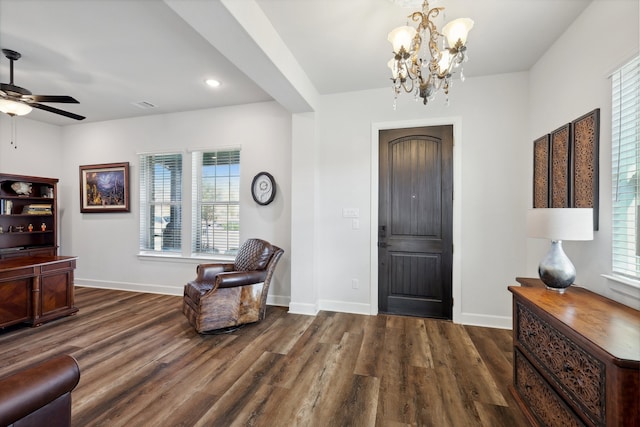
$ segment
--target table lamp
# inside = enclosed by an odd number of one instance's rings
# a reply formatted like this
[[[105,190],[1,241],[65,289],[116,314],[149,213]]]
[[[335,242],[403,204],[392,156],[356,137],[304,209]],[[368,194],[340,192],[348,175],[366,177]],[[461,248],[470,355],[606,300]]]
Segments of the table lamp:
[[[562,240],[593,240],[593,209],[589,208],[536,208],[528,210],[527,221],[528,237],[551,239],[551,247],[549,251],[539,264],[538,272],[540,277],[548,289],[562,293],[574,282],[576,275],[575,267],[562,249]]]

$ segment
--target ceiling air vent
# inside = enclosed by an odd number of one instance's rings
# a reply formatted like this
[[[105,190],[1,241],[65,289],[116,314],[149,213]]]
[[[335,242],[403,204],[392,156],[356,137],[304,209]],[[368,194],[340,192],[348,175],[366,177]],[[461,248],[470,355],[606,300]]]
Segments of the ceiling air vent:
[[[132,104],[142,109],[151,109],[156,108],[156,105],[153,104],[147,101],[140,101],[138,102],[133,102]]]

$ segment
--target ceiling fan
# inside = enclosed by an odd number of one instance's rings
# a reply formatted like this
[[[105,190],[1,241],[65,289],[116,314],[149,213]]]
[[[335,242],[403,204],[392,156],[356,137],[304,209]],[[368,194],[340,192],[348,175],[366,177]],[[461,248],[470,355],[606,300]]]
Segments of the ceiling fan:
[[[4,112],[12,116],[28,114],[31,110],[31,108],[35,108],[68,117],[77,120],[82,120],[86,117],[77,114],[62,110],[46,105],[41,104],[42,102],[63,103],[80,103],[76,99],[70,96],[40,95],[33,95],[32,92],[24,88],[14,85],[13,62],[20,58],[21,54],[15,51],[8,49],[2,49],[3,54],[10,60],[10,83],[0,83],[0,111]]]

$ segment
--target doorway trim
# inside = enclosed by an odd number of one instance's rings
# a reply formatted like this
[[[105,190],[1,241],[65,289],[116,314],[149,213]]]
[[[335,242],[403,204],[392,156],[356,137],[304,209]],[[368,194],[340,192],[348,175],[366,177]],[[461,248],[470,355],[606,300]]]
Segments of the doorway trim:
[[[461,234],[462,179],[462,160],[461,156],[462,146],[462,118],[458,116],[447,117],[372,123],[371,130],[371,170],[370,241],[370,314],[375,316],[378,312],[378,251],[377,244],[378,236],[379,170],[379,130],[430,126],[453,125],[453,190],[454,194],[453,205],[453,240],[454,248],[452,264],[452,294],[454,302],[452,313],[452,319],[454,323],[460,323],[462,314],[461,279],[461,257],[462,253]]]

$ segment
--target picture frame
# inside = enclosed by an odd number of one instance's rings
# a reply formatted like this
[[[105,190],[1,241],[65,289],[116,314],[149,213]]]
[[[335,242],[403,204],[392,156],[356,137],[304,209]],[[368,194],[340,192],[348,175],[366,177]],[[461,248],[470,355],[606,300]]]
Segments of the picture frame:
[[[551,133],[550,142],[550,158],[549,177],[550,181],[549,194],[549,208],[569,208],[571,200],[570,183],[571,185],[571,123],[567,123]]]
[[[533,149],[533,208],[549,208],[549,184],[550,138],[550,134],[547,134],[533,141]]]
[[[599,222],[599,133],[599,120],[600,110],[596,109],[572,121],[572,144],[571,149],[573,161],[572,180],[571,186],[572,190],[571,208],[593,208],[594,230],[598,230]]]
[[[129,187],[129,162],[111,163],[79,166],[80,178],[80,209],[81,213],[93,213],[130,212]]]

